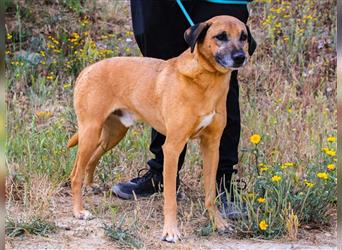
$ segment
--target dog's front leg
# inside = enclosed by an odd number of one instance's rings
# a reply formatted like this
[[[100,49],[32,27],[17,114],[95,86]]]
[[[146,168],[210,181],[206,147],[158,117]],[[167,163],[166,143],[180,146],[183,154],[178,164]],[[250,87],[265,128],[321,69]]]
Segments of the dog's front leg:
[[[219,155],[220,135],[216,133],[208,133],[201,136],[201,140],[200,144],[203,157],[203,172],[204,178],[205,200],[205,207],[207,208],[210,218],[213,222],[215,227],[220,231],[224,231],[227,227],[227,223],[223,219],[215,203],[216,193],[216,176],[218,165],[219,159]],[[217,128],[215,130],[217,133]]]
[[[179,156],[185,145],[186,140],[175,140],[176,135],[172,136],[168,135],[168,136],[164,145],[163,144],[164,164],[163,178],[164,188],[164,227],[162,237],[162,239],[171,242],[175,242],[180,239],[180,234],[177,227],[177,213],[176,190],[176,181],[178,165],[178,160]]]

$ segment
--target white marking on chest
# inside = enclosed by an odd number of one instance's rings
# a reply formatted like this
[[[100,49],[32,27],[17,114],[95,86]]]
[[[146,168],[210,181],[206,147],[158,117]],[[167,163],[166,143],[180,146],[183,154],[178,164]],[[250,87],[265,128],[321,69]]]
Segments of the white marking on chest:
[[[135,121],[133,114],[127,111],[122,111],[122,116],[119,117],[120,121],[124,126],[128,128],[129,127],[133,125]]]
[[[214,116],[216,113],[217,112],[213,111],[212,112],[206,115],[201,118],[201,121],[197,127],[196,130],[202,129],[206,127],[211,124],[211,123],[213,120]]]

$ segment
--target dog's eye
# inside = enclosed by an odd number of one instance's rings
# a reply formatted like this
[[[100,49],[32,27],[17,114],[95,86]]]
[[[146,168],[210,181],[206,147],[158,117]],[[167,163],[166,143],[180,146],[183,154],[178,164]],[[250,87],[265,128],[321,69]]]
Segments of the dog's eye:
[[[228,38],[226,33],[224,32],[221,33],[215,36],[216,39],[222,41],[228,41]]]
[[[247,35],[243,32],[242,34],[241,32],[240,41],[246,41],[247,39]]]

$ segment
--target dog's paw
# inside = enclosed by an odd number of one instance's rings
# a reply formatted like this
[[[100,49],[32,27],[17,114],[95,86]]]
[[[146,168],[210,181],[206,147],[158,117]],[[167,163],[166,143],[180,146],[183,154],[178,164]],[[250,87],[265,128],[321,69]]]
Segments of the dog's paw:
[[[172,243],[176,243],[179,240],[181,240],[181,237],[180,232],[179,232],[177,227],[168,227],[164,226],[164,228],[162,236],[162,240],[165,241]]]
[[[76,212],[74,213],[74,217],[81,220],[90,220],[95,218],[90,212],[86,210],[82,210],[82,211],[76,213]]]
[[[214,219],[215,226],[218,232],[221,233],[227,232],[227,229],[229,232],[229,225],[221,216],[217,214],[215,220]]]

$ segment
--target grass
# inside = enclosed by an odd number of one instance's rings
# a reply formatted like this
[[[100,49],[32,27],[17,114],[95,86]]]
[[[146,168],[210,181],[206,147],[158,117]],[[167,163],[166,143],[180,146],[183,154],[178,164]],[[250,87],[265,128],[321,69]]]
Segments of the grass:
[[[292,239],[300,238],[303,224],[331,224],[331,211],[336,205],[336,170],[327,167],[336,164],[333,154],[337,143],[326,139],[336,135],[336,95],[335,12],[336,0],[312,1],[277,1],[259,0],[252,4],[250,26],[259,46],[248,65],[240,73],[240,96],[242,127],[238,178],[244,179],[248,184],[245,190],[236,194],[236,205],[247,204],[249,217],[234,224],[237,234],[229,237],[246,237],[271,238],[288,237]],[[6,1],[6,28],[7,129],[8,137],[6,150],[8,171],[7,186],[7,218],[13,218],[6,228],[14,228],[13,232],[31,232],[18,222],[19,214],[24,215],[26,224],[36,220],[51,221],[51,208],[68,182],[76,151],[66,149],[67,140],[76,129],[75,117],[72,105],[73,84],[77,75],[85,66],[107,57],[116,56],[140,56],[128,19],[129,11],[127,2],[119,1],[109,4],[104,1],[65,1],[34,2],[23,5],[16,1]],[[162,218],[162,199],[159,193],[147,200],[118,203],[105,193],[96,209],[98,217],[110,217],[113,221],[112,225],[105,227],[105,232],[123,245],[138,246],[155,246],[155,242],[148,236],[154,228],[160,229]],[[149,126],[138,124],[128,132],[125,138],[117,147],[102,158],[96,172],[96,180],[103,188],[135,176],[151,156],[148,150],[150,137]],[[188,148],[186,162],[181,172],[182,186],[187,198],[179,202],[180,231],[188,237],[213,235],[203,204],[201,169],[202,163],[197,142],[191,142]],[[250,137],[257,133],[261,138],[258,143],[251,142]],[[272,181],[273,176],[280,176],[280,181]],[[140,239],[134,243],[133,235]],[[128,212],[126,219],[122,220],[123,215]],[[49,25],[54,29],[45,29]],[[136,227],[131,227],[133,221]]]
[[[22,236],[26,234],[30,234],[37,235],[46,236],[52,233],[55,233],[57,229],[56,225],[50,222],[46,221],[45,221],[40,218],[33,219],[29,221],[16,221],[15,219],[7,218],[5,226],[6,228],[6,235],[10,237],[17,237]]]
[[[139,249],[142,248],[143,244],[141,240],[138,235],[137,226],[138,225],[135,220],[131,225],[130,224],[127,228],[123,228],[125,227],[125,216],[123,216],[121,220],[117,223],[115,222],[114,221],[112,225],[104,225],[103,228],[107,237],[108,237],[112,240],[116,241],[117,243],[123,247],[127,247],[128,246],[135,249]]]

